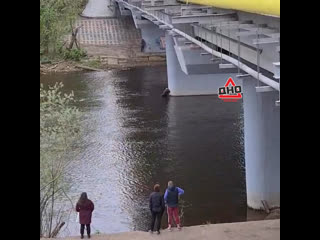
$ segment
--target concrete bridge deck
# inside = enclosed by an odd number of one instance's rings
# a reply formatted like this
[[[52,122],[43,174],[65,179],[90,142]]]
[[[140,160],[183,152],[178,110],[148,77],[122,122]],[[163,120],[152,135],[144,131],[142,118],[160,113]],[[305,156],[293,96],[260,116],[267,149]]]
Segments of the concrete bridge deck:
[[[236,223],[216,224],[212,224],[188,227],[184,227],[180,232],[175,227],[172,232],[168,232],[167,230],[163,230],[160,235],[152,234],[146,232],[142,232],[138,231],[107,235],[93,235],[91,239],[102,240],[154,240],[152,239],[161,240],[223,240],[258,240],[280,240],[280,220],[265,220],[263,221],[246,222]],[[69,238],[65,238],[64,240],[80,239],[80,237],[71,237]]]

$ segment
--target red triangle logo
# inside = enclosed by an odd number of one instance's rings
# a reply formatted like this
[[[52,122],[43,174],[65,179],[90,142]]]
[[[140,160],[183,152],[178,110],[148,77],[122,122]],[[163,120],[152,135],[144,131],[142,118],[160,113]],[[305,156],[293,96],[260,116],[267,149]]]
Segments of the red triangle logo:
[[[231,84],[233,86],[235,86],[235,84],[232,78],[230,77],[226,83],[225,86],[226,87],[230,86],[228,85]]]
[[[237,93],[236,95],[219,95],[219,98],[222,99],[241,99],[242,97],[241,93]],[[231,84],[234,88],[236,85],[231,77],[227,80],[227,81],[225,85],[225,87],[227,87]]]

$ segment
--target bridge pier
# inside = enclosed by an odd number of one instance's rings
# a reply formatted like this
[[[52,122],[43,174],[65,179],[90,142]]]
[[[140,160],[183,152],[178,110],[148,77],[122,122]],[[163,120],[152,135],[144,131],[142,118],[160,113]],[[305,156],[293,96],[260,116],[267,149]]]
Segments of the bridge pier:
[[[256,92],[256,88],[257,79],[248,78],[243,81],[243,95],[244,117],[245,158],[246,172],[247,202],[248,206],[254,209],[263,209],[262,199],[268,202],[269,207],[280,207],[280,107],[275,106],[275,101],[278,100],[279,91],[260,92]]]
[[[165,32],[156,25],[148,20],[142,19],[141,13],[140,13],[136,11],[131,11],[134,22],[137,29],[140,29],[142,38],[145,42],[145,46],[143,52],[150,53],[165,53],[165,51],[161,46],[160,39],[165,36]]]
[[[220,87],[224,86],[229,77],[236,79],[236,73],[199,74],[186,74],[181,68],[181,64],[178,59],[176,51],[174,47],[175,44],[172,36],[166,31],[165,37],[166,47],[167,70],[168,86],[171,96],[176,96],[199,95],[208,95],[217,94]],[[200,54],[192,57],[195,59],[200,58]],[[211,62],[211,68],[214,68],[213,64]],[[183,59],[186,61],[189,59]],[[203,66],[204,68],[209,66]],[[239,79],[238,82],[242,82]]]
[[[166,51],[165,50],[161,48],[160,39],[162,36],[163,38],[165,34],[163,30],[159,29],[160,28],[156,25],[151,23],[147,24],[145,24],[140,26],[141,31],[141,35],[142,39],[146,42],[146,46],[145,47],[144,52],[157,53],[163,53]]]

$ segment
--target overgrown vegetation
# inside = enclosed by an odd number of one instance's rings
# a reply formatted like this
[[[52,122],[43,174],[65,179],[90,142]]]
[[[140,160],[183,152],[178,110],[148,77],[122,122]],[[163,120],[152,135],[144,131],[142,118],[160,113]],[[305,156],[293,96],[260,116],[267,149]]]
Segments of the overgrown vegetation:
[[[74,29],[74,25],[75,21],[78,16],[82,11],[88,0],[40,0],[40,58],[47,57],[56,57],[57,55],[65,57],[65,56],[72,57],[75,55],[75,52],[69,53],[65,53],[73,50],[73,43],[68,45],[66,37],[68,33],[69,34],[75,35],[75,39],[76,37],[77,29]],[[80,53],[79,47],[80,48],[77,44],[75,44]],[[76,55],[76,59],[82,54]],[[74,40],[73,36],[72,38],[73,42]]]
[[[102,64],[100,59],[93,59],[95,60],[90,60],[83,63],[86,65],[86,66],[99,69],[99,67],[100,69]]]
[[[85,50],[81,49],[73,49],[65,51],[61,54],[63,54],[63,58],[66,60],[80,61],[82,58],[87,56],[87,54]]]
[[[68,153],[81,133],[80,130],[80,121],[81,115],[77,107],[74,106],[75,101],[73,92],[66,94],[62,92],[63,84],[60,83],[46,89],[43,85],[40,85],[40,237],[56,237],[64,223],[72,211],[72,202],[67,194],[69,186],[66,177],[72,162],[66,158],[66,153]]]

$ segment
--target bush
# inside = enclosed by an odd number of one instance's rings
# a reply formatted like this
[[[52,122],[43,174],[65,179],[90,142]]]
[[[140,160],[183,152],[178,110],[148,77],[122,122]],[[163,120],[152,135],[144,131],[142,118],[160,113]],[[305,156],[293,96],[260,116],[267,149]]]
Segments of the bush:
[[[87,66],[94,68],[101,68],[101,61],[98,59],[94,60],[91,60],[85,63]]]
[[[66,34],[70,33],[72,26],[79,15],[83,10],[88,1],[89,0],[40,0],[40,48],[44,54],[56,54],[56,45],[64,42],[64,38]]]
[[[40,56],[40,63],[42,64],[51,63],[51,60],[46,56]]]
[[[81,59],[82,58],[87,56],[87,54],[85,50],[81,49],[72,49],[70,50],[65,50],[63,54],[63,58],[67,60],[69,60],[80,61]]]
[[[69,188],[69,183],[66,177],[70,168],[72,167],[72,161],[68,158],[66,158],[66,154],[70,154],[70,151],[75,144],[81,133],[81,114],[79,110],[75,105],[75,101],[73,91],[69,94],[63,93],[63,84],[60,83],[45,89],[42,84],[40,87],[40,237],[55,237],[58,233],[58,227],[65,222],[72,211],[73,207],[67,206],[69,199],[67,195]]]

